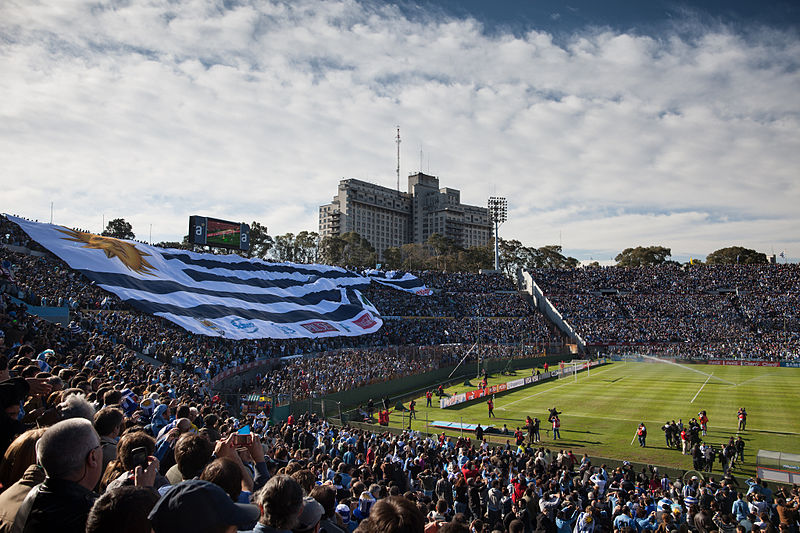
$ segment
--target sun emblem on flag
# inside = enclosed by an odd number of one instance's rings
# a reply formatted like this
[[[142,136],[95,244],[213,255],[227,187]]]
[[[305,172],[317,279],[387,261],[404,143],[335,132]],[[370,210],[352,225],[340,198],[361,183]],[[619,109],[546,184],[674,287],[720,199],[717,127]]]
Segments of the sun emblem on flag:
[[[70,237],[61,239],[73,242],[84,243],[83,248],[96,249],[103,250],[108,258],[117,258],[130,270],[137,273],[145,275],[150,275],[157,269],[144,258],[153,255],[138,249],[134,245],[119,239],[97,235],[91,233],[74,230],[64,227],[64,229],[56,229],[60,232]]]

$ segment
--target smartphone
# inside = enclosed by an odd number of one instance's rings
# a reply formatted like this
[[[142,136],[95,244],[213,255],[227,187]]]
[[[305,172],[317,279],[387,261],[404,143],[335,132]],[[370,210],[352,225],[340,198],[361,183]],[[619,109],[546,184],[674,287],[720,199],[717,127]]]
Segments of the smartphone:
[[[148,453],[146,447],[139,447],[132,450],[131,454],[132,460],[132,464],[134,469],[138,466],[143,466],[141,467],[146,468],[148,464]]]

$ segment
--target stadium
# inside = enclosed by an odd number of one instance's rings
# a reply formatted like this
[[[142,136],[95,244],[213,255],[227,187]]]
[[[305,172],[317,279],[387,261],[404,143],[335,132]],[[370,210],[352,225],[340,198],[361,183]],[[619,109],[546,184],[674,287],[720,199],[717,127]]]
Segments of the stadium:
[[[5,0],[0,9],[0,533],[800,533],[800,1],[391,0]]]
[[[158,248],[8,216],[2,219],[2,338],[9,355],[5,360],[4,404],[24,413],[4,428],[5,464],[9,464],[25,429],[75,417],[89,417],[103,436],[105,416],[116,419],[112,434],[123,435],[98,479],[101,491],[118,485],[133,458],[125,436],[148,445],[152,462],[167,479],[187,479],[179,443],[194,437],[220,445],[241,440],[252,483],[284,472],[324,484],[326,478],[346,496],[345,475],[353,485],[417,492],[422,504],[440,491],[439,477],[455,486],[439,495],[454,512],[489,518],[472,492],[508,485],[527,494],[542,476],[585,475],[597,491],[608,474],[609,492],[630,483],[651,495],[672,491],[686,503],[683,487],[723,491],[753,483],[794,482],[800,445],[800,413],[790,407],[800,402],[800,324],[796,316],[800,270],[796,265],[657,266],[519,270],[514,278],[498,273],[356,272],[320,265],[269,264],[232,255],[212,255]],[[293,276],[317,268],[311,282],[324,302],[331,286],[347,295],[334,314],[317,312],[315,291],[293,298],[284,294],[299,285]],[[304,307],[303,314],[274,312],[275,300]],[[223,319],[236,295],[243,300],[234,320]],[[192,284],[172,272],[177,261],[184,276],[193,267]],[[228,279],[199,274],[210,267],[215,273],[229,268]],[[180,309],[168,301],[178,291],[187,293]],[[231,293],[232,282],[247,283],[247,291]],[[210,303],[223,296],[227,303],[224,313]],[[568,496],[567,488],[552,486],[549,493]]]

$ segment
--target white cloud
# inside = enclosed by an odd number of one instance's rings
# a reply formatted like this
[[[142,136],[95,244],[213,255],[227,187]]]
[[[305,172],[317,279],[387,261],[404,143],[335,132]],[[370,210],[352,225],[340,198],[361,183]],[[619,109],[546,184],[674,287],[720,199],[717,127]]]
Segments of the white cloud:
[[[267,223],[272,233],[316,229],[317,205],[329,202],[341,177],[355,177],[394,186],[394,126],[401,124],[403,175],[418,169],[420,146],[424,151],[423,169],[440,176],[443,185],[462,189],[462,201],[481,205],[490,193],[510,198],[511,217],[501,234],[535,245],[555,243],[561,230],[563,245],[589,255],[641,244],[670,245],[674,254],[700,256],[725,245],[741,244],[768,252],[771,245],[799,258],[800,148],[800,103],[798,99],[800,44],[794,35],[763,29],[743,35],[712,27],[687,38],[669,34],[645,36],[587,29],[558,44],[548,33],[532,30],[523,36],[484,33],[479,22],[431,16],[408,20],[394,6],[343,1],[249,2],[227,10],[220,1],[155,1],[89,4],[82,1],[0,4],[0,171],[4,186],[0,209],[44,220],[53,200],[58,222],[98,230],[103,216],[127,218],[142,237],[153,223],[154,239],[180,239],[191,213]]]

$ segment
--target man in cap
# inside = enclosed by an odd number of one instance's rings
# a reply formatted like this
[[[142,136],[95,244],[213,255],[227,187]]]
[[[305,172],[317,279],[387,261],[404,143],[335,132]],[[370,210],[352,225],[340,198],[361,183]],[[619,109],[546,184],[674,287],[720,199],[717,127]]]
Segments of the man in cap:
[[[259,517],[259,509],[255,505],[234,503],[222,488],[208,481],[192,479],[172,486],[161,498],[148,516],[156,533],[234,533],[238,530],[250,528]]]
[[[297,520],[297,523],[292,530],[293,533],[319,533],[320,523],[324,510],[323,506],[312,497],[307,496],[303,498],[303,505],[302,510]]]

